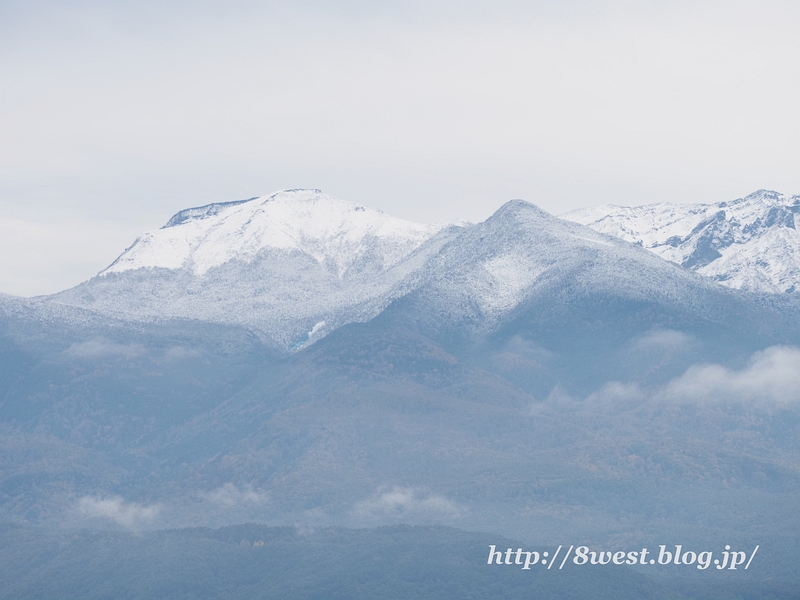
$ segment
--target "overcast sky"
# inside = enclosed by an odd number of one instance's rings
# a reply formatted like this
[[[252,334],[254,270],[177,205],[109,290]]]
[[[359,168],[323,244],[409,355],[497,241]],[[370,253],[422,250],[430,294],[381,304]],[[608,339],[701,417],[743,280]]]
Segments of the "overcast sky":
[[[0,5],[0,292],[24,295],[50,293],[75,285],[109,264],[140,232],[161,226],[180,208],[255,196],[290,187],[316,187],[334,195],[417,221],[483,220],[510,198],[524,198],[554,213],[602,203],[707,202],[735,199],[760,188],[800,194],[800,2],[568,2],[391,1],[287,2],[147,2],[17,2],[5,0]]]

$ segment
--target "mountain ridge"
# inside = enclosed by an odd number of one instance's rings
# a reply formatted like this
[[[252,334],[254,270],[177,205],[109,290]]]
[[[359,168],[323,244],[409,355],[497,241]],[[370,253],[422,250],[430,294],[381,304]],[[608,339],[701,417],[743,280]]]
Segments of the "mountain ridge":
[[[167,318],[197,319],[249,327],[277,349],[291,353],[347,322],[368,320],[380,312],[391,300],[413,288],[421,264],[463,226],[457,224],[429,225],[406,222],[354,203],[342,201],[315,190],[287,190],[245,201],[218,203],[181,211],[171,218],[164,228],[144,234],[109,267],[87,282],[43,300],[47,303],[76,306],[125,319],[144,320]]]
[[[233,259],[198,276],[191,268],[146,267],[109,273],[51,298],[0,298],[0,514],[3,521],[69,527],[92,526],[158,528],[253,521],[283,524],[354,526],[433,522],[531,536],[559,544],[583,541],[612,549],[670,542],[696,548],[749,544],[781,549],[774,568],[787,573],[796,566],[799,415],[800,305],[795,294],[767,295],[730,289],[635,245],[551,215],[524,201],[511,201],[481,224],[441,229],[389,270],[358,268],[340,276],[310,255],[278,248],[260,249],[252,260]],[[249,204],[242,203],[222,209],[203,207],[193,215],[204,226]]]
[[[719,295],[715,281],[657,256],[652,250],[570,220],[558,218],[523,200],[509,200],[487,220],[477,224],[425,225],[410,223],[323,194],[318,190],[289,190],[247,200],[212,204],[180,211],[162,229],[144,234],[114,263],[96,277],[76,287],[42,300],[47,304],[79,307],[123,319],[146,320],[169,318],[196,319],[248,327],[281,352],[293,353],[348,323],[369,321],[399,299],[428,297],[425,314],[439,314],[440,324],[473,322],[492,328],[535,294],[545,294],[554,285],[564,287],[568,273],[570,290],[588,286],[612,295],[624,292],[630,298],[657,297],[685,304],[702,289],[702,294]]]
[[[797,216],[800,212],[800,195],[788,196],[769,190],[759,190],[743,198],[711,204],[682,204],[660,203],[631,207],[606,205],[572,211],[559,216],[632,243],[640,245],[667,260],[681,265],[728,287],[750,291],[772,293],[793,293],[800,288],[800,235]]]
[[[324,267],[342,278],[352,271],[359,272],[359,260],[366,255],[372,268],[386,271],[447,225],[426,225],[398,219],[355,203],[340,200],[315,189],[292,189],[246,200],[211,204],[179,211],[160,229],[144,233],[108,267],[100,272],[99,276],[144,268],[188,269],[199,276],[232,260],[251,262],[261,250],[270,249],[296,251],[312,257]]]

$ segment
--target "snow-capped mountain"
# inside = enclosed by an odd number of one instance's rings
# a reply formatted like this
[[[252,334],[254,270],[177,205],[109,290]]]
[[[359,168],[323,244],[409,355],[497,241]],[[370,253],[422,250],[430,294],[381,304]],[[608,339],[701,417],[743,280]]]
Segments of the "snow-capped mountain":
[[[492,338],[498,343],[509,330],[512,337],[519,335],[555,347],[597,344],[597,338],[608,337],[601,343],[610,345],[613,338],[639,335],[652,328],[698,330],[721,328],[746,330],[740,323],[763,320],[763,333],[779,334],[782,327],[794,329],[784,317],[766,326],[767,318],[762,315],[764,302],[755,296],[723,288],[707,278],[665,260],[639,246],[556,217],[527,202],[516,200],[507,203],[486,221],[465,229],[426,262],[419,286],[398,303],[395,312],[405,314],[404,320],[417,322],[426,335],[442,340],[455,339],[452,351],[471,340]],[[608,326],[607,334],[598,334]]]
[[[800,234],[797,230],[800,196],[788,197],[773,191],[761,190],[737,200],[712,204],[681,204],[660,203],[634,207],[607,205],[573,211],[560,216],[565,219],[586,225],[597,231],[640,245],[667,260],[680,264],[731,288],[770,293],[794,292],[800,289]]]
[[[645,299],[668,298],[672,303],[688,304],[696,293],[704,293],[716,286],[684,270],[657,258],[637,247],[571,222],[562,220],[527,202],[516,200],[507,203],[488,219],[466,231],[430,261],[428,283],[420,289],[440,310],[451,312],[460,304],[469,306],[485,320],[504,314],[535,296],[557,292],[563,299],[572,293],[603,294]]]
[[[180,211],[160,229],[143,234],[112,265],[87,282],[50,298],[48,302],[79,307],[120,318],[137,319],[189,318],[250,327],[266,341],[284,352],[298,349],[345,323],[368,320],[380,312],[391,300],[413,288],[422,263],[462,228],[457,225],[428,225],[401,220],[357,204],[336,199],[317,190],[288,190],[249,200],[209,205]]]
[[[233,261],[252,263],[262,251],[276,250],[288,253],[299,253],[314,259],[326,270],[342,279],[368,271],[374,274],[384,272],[397,264],[444,227],[440,225],[421,224],[394,218],[376,210],[329,196],[318,190],[298,189],[284,191],[247,200],[213,204],[184,210],[175,215],[160,229],[143,234],[114,262],[100,276],[145,268],[184,269],[196,275],[204,275],[212,269]]]
[[[76,308],[125,320],[191,319],[247,327],[276,350],[292,353],[348,323],[369,321],[401,297],[424,304],[421,319],[434,318],[436,328],[451,323],[458,331],[479,335],[503,324],[522,303],[536,301],[547,310],[588,294],[679,305],[691,313],[714,319],[715,307],[726,302],[713,283],[661,259],[666,258],[707,274],[710,267],[742,261],[765,245],[775,257],[782,250],[785,260],[768,263],[787,290],[792,271],[785,264],[800,255],[780,239],[794,240],[793,217],[799,201],[764,192],[721,208],[662,205],[640,209],[615,209],[625,216],[627,242],[606,234],[616,232],[616,220],[599,212],[588,222],[601,231],[555,217],[522,200],[511,201],[479,225],[428,225],[406,221],[311,190],[289,190],[250,200],[213,204],[180,211],[163,228],[143,234],[111,265],[90,281],[42,301],[53,309]],[[638,242],[649,249],[674,251],[658,256],[628,241]],[[728,285],[752,289],[749,280],[737,285],[730,275]],[[715,253],[728,261],[702,261]],[[570,213],[573,222],[582,219],[580,214]],[[750,248],[750,254],[736,254],[743,248]]]
[[[52,552],[52,542],[35,539],[34,531],[64,531],[64,541],[83,547],[95,538],[107,552],[108,535],[84,534],[88,527],[172,528],[262,522],[292,526],[362,527],[400,522],[429,523],[524,535],[543,546],[569,539],[594,539],[600,547],[641,547],[669,538],[696,549],[737,536],[735,548],[769,545],[781,569],[761,572],[763,578],[797,571],[800,412],[796,381],[800,335],[800,294],[752,294],[724,287],[643,247],[549,214],[521,199],[508,202],[482,223],[462,227],[410,224],[307,189],[181,211],[161,229],[143,235],[113,265],[89,281],[57,295],[29,299],[0,295],[0,539],[23,540],[20,557]],[[797,203],[789,202],[751,219],[763,229],[784,228]],[[214,539],[262,562],[239,526]],[[713,233],[726,224],[726,215],[703,226]],[[789,583],[784,598],[797,596]]]

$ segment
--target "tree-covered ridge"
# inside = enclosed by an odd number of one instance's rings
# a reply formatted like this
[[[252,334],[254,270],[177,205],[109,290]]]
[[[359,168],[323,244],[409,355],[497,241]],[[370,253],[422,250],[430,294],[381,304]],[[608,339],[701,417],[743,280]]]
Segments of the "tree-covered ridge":
[[[521,543],[488,534],[467,532],[439,526],[421,527],[397,526],[368,529],[270,527],[250,524],[213,529],[192,528],[145,533],[81,531],[55,532],[4,525],[0,531],[0,598],[121,599],[222,599],[277,598],[333,600],[342,599],[471,599],[502,598],[508,600],[535,598],[589,600],[613,598],[642,599],[699,599],[754,600],[762,598],[787,599],[795,597],[792,585],[749,581],[740,575],[708,573],[709,577],[678,579],[670,571],[651,576],[627,567],[521,571],[517,568],[486,565],[488,542],[515,548]]]

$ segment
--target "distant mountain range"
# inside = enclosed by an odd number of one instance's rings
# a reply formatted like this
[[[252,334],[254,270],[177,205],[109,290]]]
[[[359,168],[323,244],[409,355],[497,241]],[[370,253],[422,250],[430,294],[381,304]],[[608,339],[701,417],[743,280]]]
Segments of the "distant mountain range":
[[[800,275],[800,235],[794,228],[794,214],[800,210],[800,197],[786,198],[773,192],[759,192],[737,201],[715,205],[653,205],[641,207],[602,207],[569,213],[563,217],[588,227],[574,227],[521,201],[510,202],[484,224],[425,225],[397,219],[371,209],[327,196],[318,190],[288,190],[263,197],[187,209],[177,213],[163,228],[143,234],[110,266],[88,282],[43,300],[125,319],[189,318],[248,327],[279,352],[294,352],[347,323],[368,321],[400,298],[428,288],[452,321],[454,310],[461,311],[460,322],[498,323],[524,302],[549,287],[558,288],[572,265],[590,268],[580,275],[580,285],[603,289],[625,289],[641,297],[671,296],[686,303],[694,294],[680,290],[704,284],[636,249],[636,245],[730,287],[759,292],[791,292]]]
[[[712,204],[680,204],[662,203],[631,207],[608,205],[578,210],[563,214],[562,218],[583,224],[595,230],[641,246],[668,260],[695,271],[731,288],[770,293],[791,293],[800,289],[800,233],[797,226],[800,220],[800,196],[787,197],[775,191],[760,190],[743,198]]]
[[[143,235],[104,272],[71,290],[33,300],[0,295],[0,522],[66,527],[169,528],[256,522],[277,525],[369,527],[404,522],[486,531],[554,545],[582,541],[618,548],[657,544],[762,545],[767,558],[748,576],[799,581],[796,531],[800,530],[800,297],[793,293],[765,293],[726,287],[641,245],[556,217],[524,201],[509,201],[483,223],[433,226],[410,223],[310,190],[294,190],[239,202],[182,210],[163,228]]]

